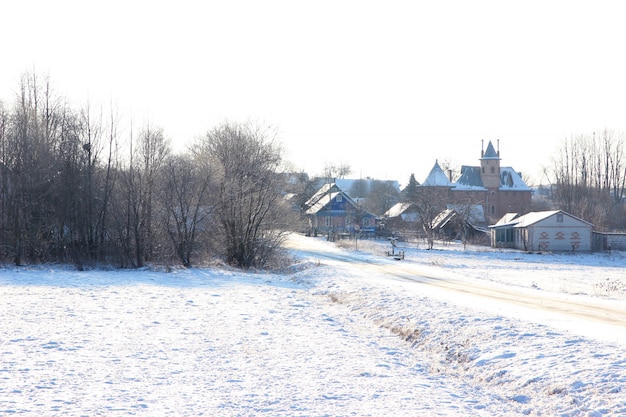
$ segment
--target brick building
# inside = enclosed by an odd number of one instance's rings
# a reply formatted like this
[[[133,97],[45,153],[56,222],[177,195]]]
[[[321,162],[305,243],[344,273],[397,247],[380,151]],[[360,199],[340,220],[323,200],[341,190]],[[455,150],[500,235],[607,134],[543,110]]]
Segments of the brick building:
[[[486,149],[481,150],[480,166],[462,166],[459,178],[453,183],[451,177],[443,172],[437,161],[421,187],[433,187],[447,204],[460,205],[481,205],[485,214],[485,224],[493,224],[501,218],[505,213],[512,212],[523,214],[530,212],[531,206],[531,189],[522,179],[520,174],[511,167],[501,167],[500,151],[496,150],[490,140]]]

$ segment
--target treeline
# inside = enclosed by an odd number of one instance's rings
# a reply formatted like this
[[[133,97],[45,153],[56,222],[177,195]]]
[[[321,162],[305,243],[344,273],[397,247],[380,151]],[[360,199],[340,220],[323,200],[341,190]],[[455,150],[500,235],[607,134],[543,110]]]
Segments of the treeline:
[[[552,206],[570,213],[593,224],[598,231],[626,231],[626,143],[622,134],[606,130],[598,134],[582,134],[563,140],[559,152],[553,159],[553,166],[546,170],[546,176],[550,179]]]
[[[162,129],[147,123],[137,129],[122,125],[120,116],[112,111],[107,115],[88,107],[74,109],[64,99],[53,94],[49,80],[33,74],[25,74],[22,79],[17,96],[11,106],[0,102],[0,260],[17,264],[51,262],[73,263],[78,268],[103,263],[126,267],[141,267],[151,262],[166,263],[178,262],[186,267],[214,256],[242,268],[265,266],[275,258],[290,221],[289,211],[282,202],[282,151],[271,130],[247,124],[225,122],[195,141],[184,153],[174,154]]]

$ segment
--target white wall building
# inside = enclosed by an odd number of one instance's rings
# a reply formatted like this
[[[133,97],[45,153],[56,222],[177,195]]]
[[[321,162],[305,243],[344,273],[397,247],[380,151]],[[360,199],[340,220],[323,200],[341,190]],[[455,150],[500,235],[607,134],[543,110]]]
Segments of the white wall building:
[[[592,251],[592,241],[593,225],[585,221],[560,210],[552,211],[532,212],[520,217],[511,212],[491,227],[491,241],[493,247],[512,247],[529,251]]]

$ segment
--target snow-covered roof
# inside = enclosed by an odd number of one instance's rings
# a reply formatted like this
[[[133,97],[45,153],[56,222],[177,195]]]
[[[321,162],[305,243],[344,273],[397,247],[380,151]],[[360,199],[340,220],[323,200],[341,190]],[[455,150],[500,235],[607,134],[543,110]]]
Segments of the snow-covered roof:
[[[587,224],[593,226],[592,224],[584,220],[578,218],[572,215],[561,210],[553,210],[549,211],[530,212],[522,216],[516,217],[512,219],[506,223],[502,219],[492,227],[506,227],[523,228],[535,224],[552,216],[558,213],[560,213]]]
[[[393,218],[401,215],[407,210],[411,207],[412,203],[406,202],[400,202],[398,203],[397,203],[393,206],[385,213],[385,217]]]
[[[339,195],[345,196],[345,198],[350,198],[344,194],[341,190],[333,192],[327,193],[321,198],[317,199],[317,201],[307,208],[305,212],[307,214],[316,214],[332,201]]]
[[[513,220],[519,217],[519,213],[507,213],[492,227],[497,227],[509,224],[513,222]]]
[[[522,190],[527,191],[531,189],[522,179],[520,174],[511,167],[501,167],[500,172],[500,190]]]
[[[477,166],[465,166],[465,165],[461,167],[461,175],[454,184],[455,189],[461,190],[469,190],[473,189],[486,190],[483,185],[481,177],[481,168]]]
[[[441,212],[433,219],[432,223],[432,227],[436,229],[445,227],[445,226],[451,219],[457,215],[455,211],[451,209],[446,209]]]
[[[454,185],[449,181],[448,176],[444,172],[438,163],[438,161],[436,161],[428,176],[422,184],[422,186],[448,186],[450,187]]]
[[[549,211],[531,212],[512,220],[517,228],[525,227],[546,219],[559,212],[561,210],[553,210]]]
[[[338,188],[334,182],[325,184],[305,203],[303,208],[306,210],[311,207],[317,203],[332,190],[337,190]]]
[[[357,203],[353,199],[334,183],[330,183],[323,186],[304,204],[302,208],[305,214],[316,214],[327,206],[330,202],[335,200],[338,196],[342,196],[352,207],[357,207]]]
[[[481,175],[481,167],[475,166],[462,166],[461,171],[461,175],[453,185],[455,190],[486,190],[482,182]],[[510,190],[529,191],[530,187],[525,183],[518,172],[511,167],[500,167],[500,190]]]

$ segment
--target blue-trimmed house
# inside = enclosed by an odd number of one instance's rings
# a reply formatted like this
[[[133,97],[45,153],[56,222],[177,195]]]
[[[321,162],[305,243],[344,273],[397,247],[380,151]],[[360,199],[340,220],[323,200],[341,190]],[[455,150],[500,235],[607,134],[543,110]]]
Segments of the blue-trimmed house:
[[[315,235],[320,234],[348,234],[352,235],[357,234],[374,235],[376,227],[376,216],[366,210],[356,202],[347,194],[334,183],[329,183],[321,187],[302,207],[302,214],[308,218],[309,224],[309,233]]]

